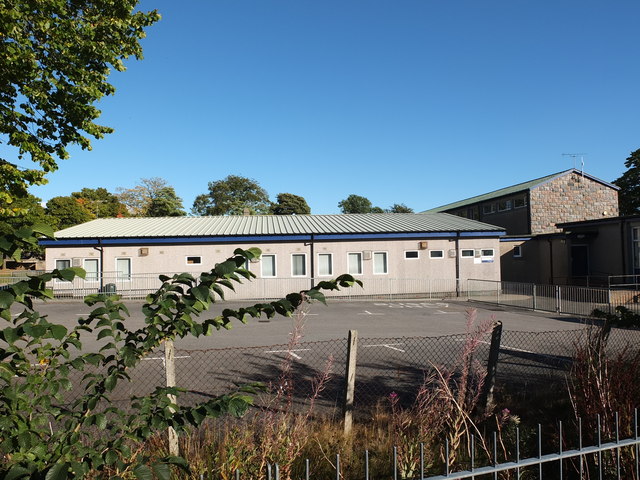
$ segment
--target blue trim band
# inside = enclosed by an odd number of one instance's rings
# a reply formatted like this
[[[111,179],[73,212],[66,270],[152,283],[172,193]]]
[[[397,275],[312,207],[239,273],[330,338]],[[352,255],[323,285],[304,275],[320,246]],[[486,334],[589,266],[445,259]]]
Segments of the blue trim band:
[[[532,237],[521,237],[517,238],[502,238],[501,237],[500,242],[522,241],[528,241],[532,239]]]
[[[471,237],[497,237],[504,234],[504,232],[452,232],[423,232],[401,233],[377,233],[343,234],[265,235],[245,236],[218,236],[196,237],[145,237],[90,239],[74,239],[40,240],[39,245],[47,247],[117,245],[160,245],[183,244],[209,244],[232,243],[281,242],[308,242],[312,241],[345,240],[406,239],[440,238]]]

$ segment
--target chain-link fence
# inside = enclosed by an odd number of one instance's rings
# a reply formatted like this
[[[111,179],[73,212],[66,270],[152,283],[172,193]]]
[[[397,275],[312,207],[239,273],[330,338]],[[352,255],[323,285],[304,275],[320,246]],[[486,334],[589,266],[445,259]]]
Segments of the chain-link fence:
[[[331,414],[340,414],[344,402],[347,337],[327,341],[240,348],[193,350],[175,349],[176,384],[187,391],[180,396],[179,402],[186,405],[234,391],[240,386],[257,382],[263,383],[271,394],[285,388],[298,408],[306,408],[316,381],[328,373],[329,377],[315,402],[316,410]],[[356,368],[354,414],[366,413],[367,408],[385,400],[392,391],[405,401],[411,402],[427,373],[436,368],[459,370],[463,350],[469,346],[469,336],[463,334],[434,337],[359,338]],[[576,346],[587,341],[588,326],[571,330],[540,332],[504,331],[501,338],[496,371],[496,386],[541,385],[556,381],[564,383]],[[129,373],[132,381],[119,383],[112,397],[120,406],[126,408],[129,397],[144,395],[165,384],[165,353],[160,351],[147,357]],[[613,329],[608,343],[613,350],[640,344],[640,330]],[[484,369],[488,365],[491,331],[485,331],[478,337],[472,358]],[[264,395],[258,400],[265,402],[274,395]],[[69,401],[80,393],[70,391]]]

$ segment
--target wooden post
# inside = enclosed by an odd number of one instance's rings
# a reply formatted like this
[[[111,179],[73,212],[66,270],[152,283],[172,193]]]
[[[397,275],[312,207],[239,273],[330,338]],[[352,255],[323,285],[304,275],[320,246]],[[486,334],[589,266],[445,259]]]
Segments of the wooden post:
[[[347,435],[351,433],[352,425],[353,408],[355,387],[356,368],[357,346],[358,339],[356,330],[350,330],[348,335],[347,358],[345,376],[346,384],[345,389],[344,412],[344,433]]]
[[[175,362],[175,352],[174,343],[172,339],[165,340],[164,358],[166,385],[168,387],[176,387]],[[168,427],[168,438],[169,454],[173,456],[179,456],[179,450],[178,437],[176,432],[172,427]],[[176,395],[168,395],[169,401],[175,405],[177,401]]]
[[[480,408],[482,408],[486,411],[493,402],[493,394],[499,354],[501,340],[502,326],[502,322],[498,321],[493,324],[487,370],[483,386],[483,391],[480,400]]]

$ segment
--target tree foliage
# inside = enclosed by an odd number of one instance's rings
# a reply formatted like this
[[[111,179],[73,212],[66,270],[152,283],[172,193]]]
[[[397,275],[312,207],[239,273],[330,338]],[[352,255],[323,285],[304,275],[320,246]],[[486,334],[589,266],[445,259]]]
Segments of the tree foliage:
[[[197,196],[191,212],[196,215],[244,215],[245,209],[251,214],[268,214],[272,208],[267,192],[254,180],[242,176],[230,175],[224,179],[208,183],[208,193]]]
[[[101,112],[94,104],[104,96],[114,93],[115,89],[107,80],[112,68],[118,71],[126,70],[122,61],[131,56],[142,58],[142,51],[139,40],[145,36],[144,29],[159,19],[157,12],[135,12],[137,0],[107,0],[94,2],[65,0],[43,0],[38,2],[16,0],[0,3],[0,143],[13,147],[18,159],[33,162],[33,168],[24,168],[6,158],[0,158],[0,213],[12,212],[12,199],[25,195],[28,185],[45,183],[44,174],[57,169],[57,160],[68,158],[68,145],[78,145],[84,149],[90,149],[90,137],[100,138],[113,130],[95,123]]]
[[[101,187],[96,189],[84,188],[79,192],[72,192],[71,197],[75,199],[96,218],[105,218],[127,216],[127,211],[126,206],[120,202],[117,196],[109,192],[104,188]]]
[[[37,224],[47,225],[52,228],[57,225],[57,221],[46,213],[45,209],[41,204],[41,199],[30,194],[25,197],[15,199],[12,204],[14,208],[18,208],[21,213],[18,215],[8,215],[0,217],[0,237],[4,236],[27,227]],[[23,258],[35,256],[43,256],[44,252],[43,248],[36,244],[33,247],[23,252]]]
[[[306,201],[303,197],[289,193],[281,193],[277,195],[277,202],[272,207],[272,213],[276,215],[310,214],[311,210]]]
[[[237,250],[234,255],[198,277],[186,273],[160,277],[162,284],[158,291],[148,296],[142,308],[146,325],[137,329],[130,329],[127,308],[116,295],[93,294],[85,298],[85,303],[93,309],[72,328],[53,323],[34,309],[34,299],[52,298],[52,292],[46,284],[54,279],[71,281],[86,274],[81,268],[70,268],[32,277],[0,291],[0,357],[2,361],[0,373],[0,475],[4,478],[80,479],[85,478],[170,478],[169,464],[188,470],[186,462],[178,457],[148,458],[139,446],[152,435],[169,427],[179,432],[225,413],[241,415],[251,403],[255,385],[187,407],[172,402],[170,395],[180,395],[182,389],[158,387],[148,395],[130,398],[128,411],[118,408],[112,399],[118,385],[131,381],[130,373],[143,359],[167,341],[192,335],[198,337],[230,326],[233,319],[245,323],[249,318],[290,316],[304,303],[311,300],[325,301],[322,290],[334,290],[362,283],[347,275],[321,282],[312,289],[287,295],[284,299],[237,309],[226,308],[218,315],[199,322],[199,318],[218,298],[224,298],[224,290],[255,276],[244,268],[246,262],[260,257],[259,249]],[[17,258],[22,247],[37,241],[37,234],[52,235],[51,229],[39,228],[33,230],[25,229],[0,240],[0,253]],[[81,340],[92,334],[104,342],[99,352],[85,352]],[[70,403],[64,399],[64,392],[78,388],[82,394]]]
[[[338,206],[343,214],[358,213],[371,213],[372,205],[371,201],[365,197],[354,194],[351,194],[345,199],[339,202]]]
[[[66,228],[92,220],[96,217],[80,200],[71,196],[56,196],[47,201],[46,206],[46,213],[52,220],[52,226],[57,230]]]
[[[385,212],[389,213],[413,213],[414,211],[413,209],[407,206],[403,203],[397,204],[397,203],[393,205]]]
[[[625,162],[627,171],[620,177],[612,182],[620,188],[619,193],[619,205],[620,215],[634,215],[640,213],[640,148],[629,155]]]
[[[181,198],[177,196],[175,190],[164,178],[156,177],[150,178],[142,178],[139,184],[131,188],[117,188],[117,195],[120,201],[125,204],[129,213],[135,216],[181,216],[186,214],[184,211]]]
[[[159,190],[151,200],[145,212],[145,216],[154,217],[163,217],[168,216],[172,217],[179,216],[185,216],[186,212],[183,210],[182,199],[178,197],[173,187],[168,186]]]

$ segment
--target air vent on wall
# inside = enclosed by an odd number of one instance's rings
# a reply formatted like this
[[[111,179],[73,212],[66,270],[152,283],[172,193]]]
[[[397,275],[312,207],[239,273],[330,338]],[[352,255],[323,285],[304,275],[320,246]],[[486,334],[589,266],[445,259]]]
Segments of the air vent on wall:
[[[147,256],[149,253],[149,249],[146,247],[144,247],[139,249],[139,256]]]
[[[419,245],[419,249],[424,250],[428,248],[428,242],[426,241],[420,241],[418,247]]]

